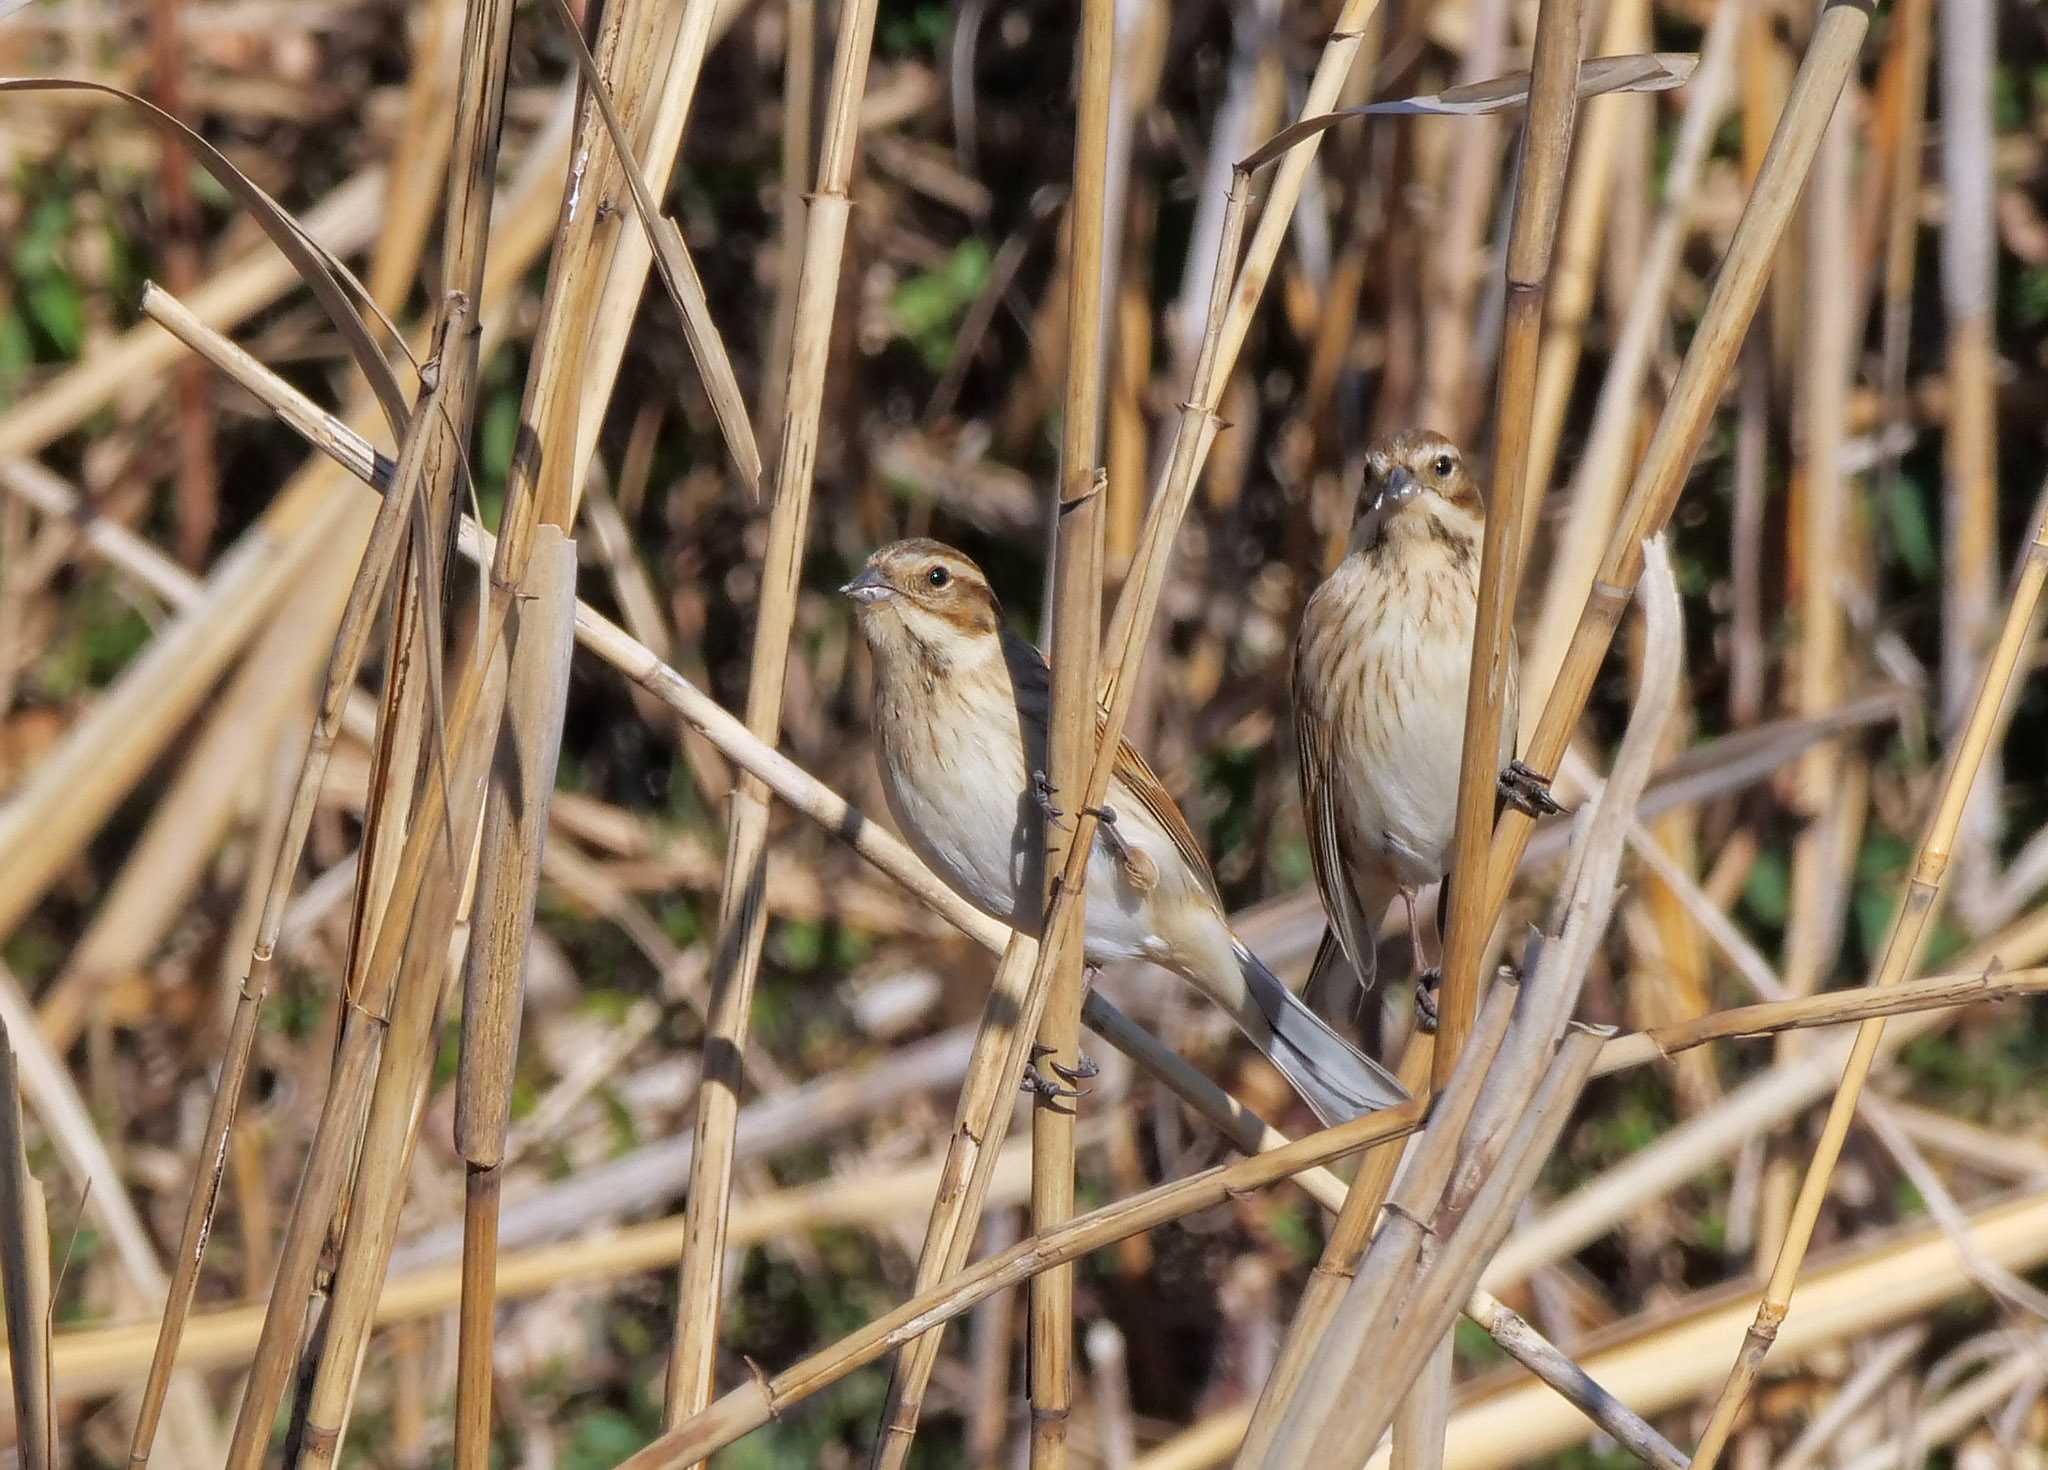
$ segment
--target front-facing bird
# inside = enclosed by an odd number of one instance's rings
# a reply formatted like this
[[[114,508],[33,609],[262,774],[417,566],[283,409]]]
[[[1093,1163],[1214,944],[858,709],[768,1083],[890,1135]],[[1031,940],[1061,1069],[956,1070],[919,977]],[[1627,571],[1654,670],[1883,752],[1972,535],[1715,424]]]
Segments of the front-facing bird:
[[[952,888],[985,913],[1036,934],[1041,922],[1043,795],[1050,682],[1046,662],[1036,649],[1003,628],[998,601],[977,566],[958,551],[931,540],[909,540],[882,547],[844,591],[858,605],[858,621],[875,664],[874,722],[882,784],[891,812],[913,848]],[[1120,742],[1104,815],[1088,868],[1085,956],[1091,967],[1129,958],[1146,958],[1183,976],[1222,1007],[1327,1123],[1397,1103],[1406,1095],[1391,1076],[1332,1032],[1237,940],[1228,927],[1211,871],[1177,805],[1135,751]]]
[[[1375,975],[1375,929],[1397,893],[1406,902],[1419,979],[1423,967],[1414,909],[1417,889],[1444,878],[1451,859],[1485,516],[1480,488],[1458,449],[1438,433],[1410,431],[1385,439],[1369,450],[1348,555],[1308,600],[1296,641],[1293,682],[1303,804],[1315,878],[1330,922],[1310,980],[1312,995],[1341,958],[1367,986]],[[1553,809],[1546,794],[1512,758],[1517,722],[1518,665],[1511,636],[1500,746],[1504,791],[1534,809]]]

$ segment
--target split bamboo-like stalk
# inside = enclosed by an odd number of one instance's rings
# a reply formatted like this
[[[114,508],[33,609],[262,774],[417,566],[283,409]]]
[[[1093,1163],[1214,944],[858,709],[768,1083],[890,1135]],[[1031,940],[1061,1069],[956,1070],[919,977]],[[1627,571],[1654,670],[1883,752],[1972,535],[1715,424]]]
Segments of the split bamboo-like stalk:
[[[1239,1462],[1249,1465],[1263,1464],[1284,1424],[1284,1415],[1299,1391],[1311,1358],[1336,1314],[1370,1244],[1403,1150],[1391,1143],[1369,1150],[1364,1156],[1324,1244],[1323,1250],[1298,1300],[1282,1348],[1265,1382],[1239,1451]],[[1418,1028],[1410,1039],[1399,1068],[1400,1083],[1417,1096],[1430,1086],[1434,1038]]]
[[[1903,981],[1917,965],[1948,870],[1949,857],[1975,777],[1984,758],[2005,697],[2018,676],[2022,652],[2048,576],[2048,514],[2038,515],[2033,534],[2022,551],[2003,629],[1984,670],[1974,702],[1948,762],[1937,807],[1930,818],[1910,872],[1911,877],[1885,943],[1872,984],[1891,988]],[[1791,1296],[1858,1100],[1885,1031],[1884,1016],[1862,1021],[1794,1207],[1792,1217],[1754,1320],[1694,1456],[1698,1470],[1711,1470],[1725,1445],[1732,1425],[1790,1308]]]
[[[1450,881],[1450,903],[1433,1077],[1440,1086],[1455,1064],[1477,1010],[1481,954],[1490,933],[1493,913],[1482,874],[1499,790],[1501,732],[1514,656],[1513,626],[1526,521],[1543,493],[1528,477],[1542,327],[1552,252],[1562,203],[1576,114],[1581,44],[1581,0],[1543,0],[1538,13],[1530,101],[1506,264],[1507,310],[1496,403],[1490,501],[1485,522],[1462,747]]]
[[[1309,1440],[1305,1458],[1274,1458],[1273,1466],[1359,1464],[1368,1456],[1391,1420],[1395,1409],[1448,1332],[1457,1307],[1471,1289],[1568,1120],[1603,1039],[1598,1031],[1576,1029],[1561,1047],[1537,1090],[1526,1096],[1512,1130],[1460,1218],[1444,1219],[1442,1210],[1432,1222],[1432,1249],[1413,1288],[1406,1292],[1401,1317],[1370,1345],[1369,1371],[1354,1378],[1361,1392],[1340,1399]]]
[[[1819,18],[1786,108],[1661,418],[1631,486],[1524,760],[1540,777],[1554,773],[1642,567],[1642,542],[1670,516],[1762,292],[1776,246],[1785,231],[1818,144],[1867,34],[1870,12],[1857,0],[1831,0]],[[1509,806],[1496,827],[1487,866],[1487,897],[1481,918],[1498,913],[1533,825],[1531,817]],[[1456,959],[1447,958],[1445,985],[1454,983],[1453,964],[1476,965],[1483,926]]]
[[[841,10],[816,188],[807,198],[806,230],[786,399],[757,612],[746,705],[746,728],[772,745],[780,726],[784,679],[811,496],[825,376],[851,200],[848,196],[875,22],[874,0],[845,0]],[[730,1199],[733,1137],[741,1083],[738,1060],[744,1049],[766,920],[760,894],[765,874],[768,792],[759,780],[747,777],[732,792],[718,919],[712,1018],[703,1046],[704,1070],[699,1089],[688,1215],[692,1226],[679,1271],[677,1325],[670,1362],[664,1418],[671,1425],[701,1407],[711,1395],[725,1259],[724,1238]]]
[[[314,1470],[325,1470],[338,1459],[375,1304],[398,1225],[421,1100],[431,1076],[438,1019],[450,974],[450,941],[469,898],[477,829],[497,733],[491,713],[504,703],[506,662],[502,647],[492,650],[481,686],[481,719],[460,729],[464,739],[450,750],[445,832],[424,820],[410,833],[372,963],[389,958],[396,966],[380,1041],[374,1047],[376,1074],[361,1118],[355,1178],[349,1188],[339,1264],[319,1331],[310,1389],[304,1399],[299,1461]],[[414,879],[408,857],[419,846],[429,848],[423,871]],[[365,996],[384,984],[380,972],[366,972]]]
[[[455,1434],[456,1470],[483,1470],[489,1463],[498,1215],[527,956],[566,703],[575,606],[575,545],[553,526],[538,528],[515,618],[502,742],[486,798],[471,938],[463,978],[463,1041],[454,1117],[454,1141],[466,1164]]]
[[[1044,901],[1049,909],[1063,879],[1072,873],[1058,793],[1085,789],[1095,756],[1096,664],[1100,639],[1106,474],[1099,468],[1106,333],[1105,266],[1108,251],[1107,160],[1115,44],[1115,0],[1083,0],[1079,49],[1079,105],[1070,207],[1066,305],[1068,354],[1062,419],[1060,465],[1052,515],[1053,616],[1047,758],[1054,805],[1046,814],[1043,832]],[[1031,1470],[1065,1470],[1073,1399],[1073,1270],[1057,1266],[1032,1280],[1028,1330]],[[1086,889],[1086,856],[1080,885],[1070,898],[1074,918],[1059,930],[1059,948],[1040,947],[1039,965],[1050,971],[1050,989],[1033,1052],[1043,1065],[1079,1075]],[[1074,1109],[1041,1095],[1032,1117],[1033,1158],[1032,1230],[1043,1236],[1074,1214]],[[1093,833],[1078,827],[1073,837],[1093,843]]]

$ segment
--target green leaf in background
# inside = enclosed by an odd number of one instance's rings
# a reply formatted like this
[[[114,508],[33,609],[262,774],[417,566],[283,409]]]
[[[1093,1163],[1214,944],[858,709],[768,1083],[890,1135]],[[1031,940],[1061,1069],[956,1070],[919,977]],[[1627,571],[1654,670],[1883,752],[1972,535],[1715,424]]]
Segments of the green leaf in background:
[[[655,1431],[616,1411],[599,1409],[576,1420],[567,1448],[560,1461],[561,1470],[608,1470],[652,1441]]]
[[[1760,922],[1773,925],[1783,925],[1789,913],[1789,873],[1784,857],[1777,852],[1764,852],[1759,854],[1752,866],[1743,894],[1744,904]]]
[[[1887,488],[1881,508],[1892,547],[1907,570],[1919,583],[1931,583],[1939,571],[1939,561],[1928,497],[1923,487],[1910,477],[1902,475],[1895,478]]]
[[[992,257],[988,245],[977,238],[960,242],[944,265],[899,284],[891,304],[900,335],[914,343],[930,370],[943,371],[951,357],[954,326],[988,283]]]

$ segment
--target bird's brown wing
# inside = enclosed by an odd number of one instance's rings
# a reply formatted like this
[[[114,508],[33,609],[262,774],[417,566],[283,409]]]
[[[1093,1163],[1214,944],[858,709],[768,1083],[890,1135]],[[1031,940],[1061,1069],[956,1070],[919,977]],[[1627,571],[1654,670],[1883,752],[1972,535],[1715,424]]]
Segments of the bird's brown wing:
[[[1112,776],[1111,808],[1121,799],[1133,800],[1169,837],[1185,866],[1211,892],[1215,892],[1214,876],[1196,838],[1179,807],[1156,774],[1128,742],[1120,739]],[[1046,659],[1032,644],[1005,632],[1005,652],[1021,717],[1044,728],[1050,712],[1050,672]],[[1134,887],[1147,890],[1158,882],[1158,874],[1145,854],[1107,833],[1099,833],[1097,842],[1119,860]],[[1097,706],[1096,733],[1099,741],[1107,720],[1107,711]]]
[[[1348,962],[1362,986],[1370,988],[1376,977],[1376,943],[1372,916],[1364,912],[1352,881],[1341,838],[1336,791],[1331,772],[1333,759],[1328,732],[1302,687],[1298,651],[1293,703],[1299,752],[1298,765],[1305,823],[1316,885],[1329,923],[1308,981],[1312,992],[1339,954]]]

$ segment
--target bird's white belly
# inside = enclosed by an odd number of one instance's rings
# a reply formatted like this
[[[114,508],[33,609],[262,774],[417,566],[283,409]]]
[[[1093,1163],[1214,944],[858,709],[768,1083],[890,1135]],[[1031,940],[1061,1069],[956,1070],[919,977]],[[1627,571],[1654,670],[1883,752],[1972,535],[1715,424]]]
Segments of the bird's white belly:
[[[1423,636],[1410,624],[1385,624],[1358,630],[1352,669],[1360,687],[1342,705],[1369,712],[1366,719],[1332,722],[1341,818],[1349,828],[1347,839],[1361,850],[1384,854],[1404,882],[1420,885],[1436,881],[1448,868],[1453,840],[1471,641],[1470,622]]]
[[[1042,913],[1042,882],[1039,858],[1043,816],[1032,796],[1017,741],[952,740],[950,731],[934,728],[924,732],[935,742],[938,760],[919,762],[919,780],[908,779],[886,745],[880,765],[889,808],[913,849],[947,884],[984,912],[1031,934],[1039,932]],[[1146,917],[1146,896],[1126,883],[1118,863],[1098,839],[1089,865],[1086,952],[1091,965],[1138,957],[1161,958],[1163,949]],[[1151,831],[1124,824],[1124,839],[1148,851],[1163,873],[1179,862],[1169,847],[1157,852]],[[1065,809],[1070,801],[1062,792],[1056,802]]]

